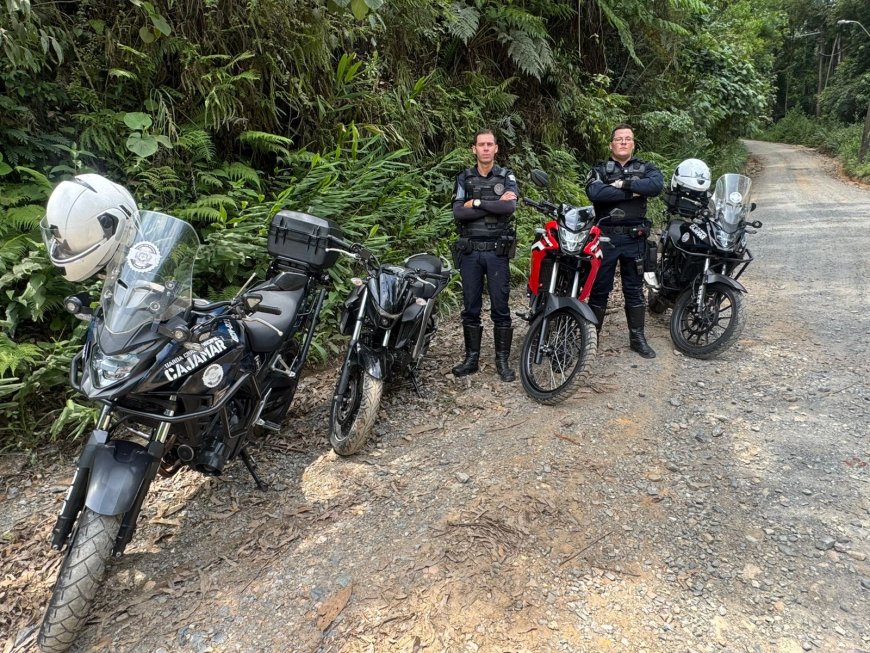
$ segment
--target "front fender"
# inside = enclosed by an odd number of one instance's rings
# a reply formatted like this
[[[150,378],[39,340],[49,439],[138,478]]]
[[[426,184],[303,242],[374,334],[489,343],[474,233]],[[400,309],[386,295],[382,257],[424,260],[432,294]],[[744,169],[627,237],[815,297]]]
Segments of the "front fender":
[[[716,283],[721,283],[743,293],[748,293],[747,289],[737,281],[730,277],[721,274],[707,271],[705,278],[706,285],[710,285]]]
[[[150,482],[149,468],[159,463],[159,457],[140,445],[122,440],[112,440],[98,447],[94,453],[85,503],[88,508],[101,515],[116,515],[126,513],[132,508],[137,497],[142,489],[143,483]]]
[[[369,376],[376,379],[383,379],[385,375],[386,364],[385,363],[385,355],[383,350],[375,350],[358,342],[353,358],[362,367]]]
[[[598,321],[590,307],[585,303],[574,297],[557,296],[552,294],[547,296],[546,305],[544,311],[544,317],[548,316],[558,310],[566,308],[573,310],[578,313],[585,319],[594,325],[598,325]]]

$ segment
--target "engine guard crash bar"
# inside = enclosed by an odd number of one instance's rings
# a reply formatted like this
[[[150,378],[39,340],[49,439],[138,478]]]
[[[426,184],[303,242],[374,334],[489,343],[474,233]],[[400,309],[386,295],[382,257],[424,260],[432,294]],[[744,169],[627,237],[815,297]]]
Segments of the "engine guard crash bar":
[[[748,266],[754,259],[749,249],[744,250],[744,255],[740,257],[731,257],[713,253],[708,254],[690,251],[682,248],[677,243],[672,241],[674,248],[688,256],[710,259],[715,259],[719,262],[728,263],[733,263],[734,267],[729,275],[732,279],[736,280],[741,276]]]
[[[251,373],[245,373],[242,377],[237,380],[228,390],[225,394],[215,405],[208,408],[196,411],[184,413],[183,415],[171,416],[128,408],[118,405],[106,400],[96,400],[105,405],[109,406],[114,410],[121,413],[135,417],[173,424],[180,423],[213,415],[222,409],[244,384],[251,380],[252,376]]]

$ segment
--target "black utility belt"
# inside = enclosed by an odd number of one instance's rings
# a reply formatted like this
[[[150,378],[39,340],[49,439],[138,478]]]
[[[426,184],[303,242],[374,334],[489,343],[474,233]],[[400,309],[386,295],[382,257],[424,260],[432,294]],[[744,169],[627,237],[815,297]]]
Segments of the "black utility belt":
[[[454,243],[453,248],[456,256],[463,254],[469,254],[475,251],[484,252],[489,251],[493,251],[499,256],[506,256],[513,258],[516,252],[516,236],[504,234],[498,237],[497,240],[473,240],[467,237],[461,237]]]
[[[498,246],[498,242],[490,241],[473,241],[469,240],[468,247],[473,251],[491,251],[495,250]]]
[[[603,234],[627,235],[631,235],[638,238],[644,238],[649,235],[650,229],[647,224],[625,225],[615,226],[598,224],[599,228]]]

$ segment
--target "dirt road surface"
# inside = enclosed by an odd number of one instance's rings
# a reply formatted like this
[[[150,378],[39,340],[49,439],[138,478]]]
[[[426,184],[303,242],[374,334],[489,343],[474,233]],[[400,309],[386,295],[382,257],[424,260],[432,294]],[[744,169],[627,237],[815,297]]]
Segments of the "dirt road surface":
[[[326,402],[335,378],[333,369],[308,378],[285,434],[260,443],[256,455],[271,491],[259,493],[239,463],[218,480],[185,473],[158,482],[127,554],[114,563],[78,650],[147,652],[292,651],[308,653],[707,652],[870,651],[870,288],[870,192],[827,175],[825,159],[803,148],[750,141],[748,147],[763,167],[754,180],[755,217],[765,225],[751,240],[755,261],[744,276],[750,321],[736,346],[714,361],[693,360],[674,353],[667,334],[667,315],[649,318],[648,333],[659,358],[647,361],[629,352],[621,307],[607,317],[592,385],[554,409],[527,400],[519,383],[501,384],[494,373],[490,332],[484,339],[485,368],[467,381],[446,375],[461,354],[457,323],[446,324],[433,346],[423,398],[405,386],[389,389],[374,441],[358,456],[340,460],[326,444]],[[61,558],[46,543],[75,461],[71,455],[47,452],[35,460],[3,457],[0,510],[0,651],[30,651]]]

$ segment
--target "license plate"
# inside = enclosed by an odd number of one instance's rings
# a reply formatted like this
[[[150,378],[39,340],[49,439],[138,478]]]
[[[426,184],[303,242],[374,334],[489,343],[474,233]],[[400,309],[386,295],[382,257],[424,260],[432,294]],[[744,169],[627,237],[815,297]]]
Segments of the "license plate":
[[[704,230],[701,229],[698,225],[694,224],[690,224],[689,227],[690,231],[701,240],[706,240],[707,236]]]

